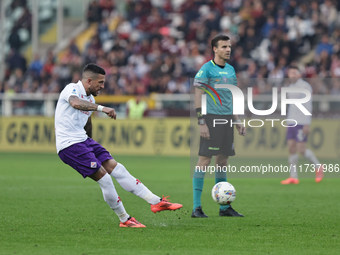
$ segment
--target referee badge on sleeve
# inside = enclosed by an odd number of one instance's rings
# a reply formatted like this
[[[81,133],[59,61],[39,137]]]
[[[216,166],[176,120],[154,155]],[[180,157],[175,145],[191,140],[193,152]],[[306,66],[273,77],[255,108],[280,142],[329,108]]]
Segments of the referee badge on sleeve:
[[[197,74],[197,77],[201,77],[204,71],[200,70]]]

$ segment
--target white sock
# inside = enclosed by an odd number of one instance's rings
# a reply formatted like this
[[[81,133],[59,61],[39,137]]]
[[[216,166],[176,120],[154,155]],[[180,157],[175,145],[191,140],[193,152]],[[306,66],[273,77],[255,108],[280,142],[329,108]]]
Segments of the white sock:
[[[161,198],[155,195],[144,185],[137,179],[130,174],[122,164],[118,163],[117,164],[117,165],[113,170],[110,175],[116,179],[117,181],[125,190],[130,192],[134,194],[148,202],[150,204],[156,204],[160,202]]]
[[[317,164],[320,164],[319,160],[317,159],[315,155],[310,149],[306,149],[305,152],[304,156],[312,163],[316,165],[316,169],[318,167]]]
[[[289,156],[288,160],[290,167],[290,177],[293,178],[297,179],[298,177],[297,166],[299,158],[299,155],[298,154],[294,154]]]
[[[111,209],[113,209],[119,218],[121,222],[126,222],[130,216],[126,213],[125,209],[116,191],[112,180],[109,174],[105,174],[101,179],[97,181],[97,182],[102,190],[103,196],[105,201],[107,202]]]

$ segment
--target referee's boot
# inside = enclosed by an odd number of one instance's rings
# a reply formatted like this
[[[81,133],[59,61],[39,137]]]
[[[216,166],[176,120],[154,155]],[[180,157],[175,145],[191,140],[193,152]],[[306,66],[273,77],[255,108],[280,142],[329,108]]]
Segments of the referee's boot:
[[[195,209],[192,213],[191,217],[194,218],[208,218],[208,216],[202,211],[202,207],[200,206],[196,208]]]
[[[243,217],[245,216],[237,212],[230,206],[226,209],[222,210],[220,208],[219,215],[222,216],[238,217]]]

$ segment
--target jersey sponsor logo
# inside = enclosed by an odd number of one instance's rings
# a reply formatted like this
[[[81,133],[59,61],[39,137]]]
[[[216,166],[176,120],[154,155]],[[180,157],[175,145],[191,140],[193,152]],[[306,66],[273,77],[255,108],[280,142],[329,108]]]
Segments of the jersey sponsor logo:
[[[91,168],[96,168],[97,166],[97,162],[91,162]]]
[[[137,185],[142,182],[138,179],[136,179],[136,185]]]
[[[79,111],[89,116],[91,113],[88,111],[83,111],[81,110]]]
[[[311,100],[311,93],[308,89],[301,88],[283,87],[281,90],[281,115],[286,117],[287,107],[288,104],[292,104],[296,106],[304,115],[308,116],[312,115],[306,108],[303,104]],[[244,115],[244,109],[245,101],[243,91],[235,85],[227,84],[216,84],[215,87],[217,89],[228,89],[232,95],[233,115]],[[251,113],[261,116],[265,116],[274,113],[277,107],[278,103],[278,88],[272,88],[273,94],[273,100],[272,107],[267,110],[258,110],[254,108],[253,103],[253,88],[249,87],[248,90],[248,107]],[[202,101],[202,115],[206,115],[207,113],[206,95],[202,94],[201,103]],[[305,97],[294,99],[289,99],[286,95],[290,93],[300,93],[305,95]],[[222,104],[220,98],[215,89],[204,83],[197,82],[197,83],[205,86],[211,90],[216,94],[219,99],[222,107]],[[206,89],[198,87],[207,93],[214,101],[216,106],[217,105],[215,100],[211,93]]]
[[[84,98],[82,94],[81,97],[82,98]]]
[[[77,93],[76,94],[76,89],[74,89],[71,91],[73,92],[71,93],[76,95]]]
[[[117,203],[121,202],[121,199],[118,195],[118,198]]]

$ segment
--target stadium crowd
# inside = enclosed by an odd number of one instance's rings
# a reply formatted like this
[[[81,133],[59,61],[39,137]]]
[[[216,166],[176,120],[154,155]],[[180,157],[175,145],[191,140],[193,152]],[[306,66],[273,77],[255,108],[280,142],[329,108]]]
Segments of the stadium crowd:
[[[43,59],[37,53],[32,62],[27,64],[17,47],[13,47],[6,59],[7,69],[5,80],[0,83],[0,93],[37,92],[45,93],[58,92],[69,82],[79,80],[82,67],[94,61],[107,71],[105,90],[100,93],[111,94],[134,94],[145,95],[152,92],[165,93],[188,93],[190,81],[202,65],[213,57],[210,45],[211,38],[219,33],[227,34],[231,38],[233,50],[230,62],[235,68],[238,78],[264,78],[275,79],[277,86],[286,76],[287,67],[293,63],[301,67],[306,78],[340,78],[340,28],[338,19],[339,1],[326,0],[322,1],[272,0],[195,0],[191,1],[177,0],[138,0],[120,1],[119,6],[112,0],[91,1],[86,14],[88,23],[98,22],[97,32],[86,45],[84,52],[80,51],[73,40],[60,60],[51,51]],[[313,84],[314,94],[340,94],[340,82],[318,82]],[[241,83],[240,87],[252,86],[255,94],[271,93],[271,85],[255,82]],[[113,18],[118,24],[113,32],[109,28]]]

